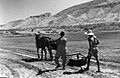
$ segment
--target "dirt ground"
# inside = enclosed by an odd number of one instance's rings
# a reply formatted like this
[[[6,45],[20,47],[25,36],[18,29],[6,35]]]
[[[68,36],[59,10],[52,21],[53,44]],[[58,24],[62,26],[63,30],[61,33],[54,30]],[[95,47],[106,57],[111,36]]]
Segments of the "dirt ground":
[[[96,72],[97,68],[95,64],[93,64],[90,66],[90,70],[86,72],[80,73],[77,72],[81,69],[77,67],[71,67],[67,66],[65,70],[62,70],[60,67],[58,70],[54,70],[55,66],[55,65],[54,61],[41,61],[35,60],[35,57],[33,56],[23,55],[16,52],[12,52],[8,50],[0,49],[0,77],[13,78],[120,78],[120,71],[119,67],[117,68],[110,67],[106,64],[104,63],[103,65],[101,62],[101,72],[99,73]],[[70,73],[65,74],[63,73],[68,72]],[[32,59],[34,58],[34,60],[30,60]],[[24,59],[28,58],[27,59],[27,60]]]
[[[62,70],[61,67],[57,70],[55,70],[55,62],[53,61],[39,61],[37,58],[35,43],[34,37],[14,37],[0,38],[0,77],[13,78],[120,78],[120,52],[120,47],[119,49],[120,43],[119,44],[120,40],[120,32],[103,32],[99,33],[96,33],[97,36],[100,40],[99,51],[99,55],[101,71],[100,73],[95,72],[97,71],[96,61],[93,59],[92,58],[91,63],[90,70],[82,73],[78,72],[81,69],[78,67],[71,67],[67,66],[65,70]],[[69,54],[71,53],[80,52],[84,55],[87,55],[87,49],[88,47],[87,38],[83,33],[79,34],[67,34],[68,41],[67,45],[68,49],[67,53]],[[55,36],[51,37],[54,38]],[[55,53],[54,51],[53,54]],[[83,68],[85,67],[84,65]]]

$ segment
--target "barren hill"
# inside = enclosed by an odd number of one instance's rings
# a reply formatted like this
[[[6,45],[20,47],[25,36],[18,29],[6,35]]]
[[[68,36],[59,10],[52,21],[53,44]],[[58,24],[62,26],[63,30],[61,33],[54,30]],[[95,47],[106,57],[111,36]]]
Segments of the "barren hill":
[[[22,29],[27,28],[43,27],[54,26],[70,26],[79,25],[83,24],[81,25],[92,24],[100,23],[115,22],[119,22],[120,20],[120,0],[94,0],[86,3],[85,3],[73,6],[62,11],[52,16],[50,13],[47,13],[34,16],[31,16],[21,21],[20,20],[14,21],[13,21],[11,25],[11,22],[10,22],[5,25],[1,27],[0,28],[1,29],[17,29],[24,28]]]
[[[120,18],[120,13],[119,15],[120,9],[120,0],[96,0],[82,4],[71,7],[64,10],[60,12],[53,16],[58,18],[63,17],[60,19],[64,21],[60,22],[65,24],[66,25],[68,25],[63,22],[69,21],[65,19],[67,19],[75,21],[76,19],[76,21],[75,25],[76,23],[79,24],[94,23],[109,22],[116,22],[116,21],[118,22]],[[72,18],[68,17],[71,16],[72,16]],[[58,22],[60,23],[59,20]]]

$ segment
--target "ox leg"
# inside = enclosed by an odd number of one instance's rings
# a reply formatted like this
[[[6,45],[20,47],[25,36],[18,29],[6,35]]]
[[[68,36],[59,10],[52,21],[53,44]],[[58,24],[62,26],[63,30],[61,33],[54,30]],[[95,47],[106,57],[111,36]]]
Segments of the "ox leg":
[[[49,46],[47,46],[50,56],[50,60],[53,60],[52,48]]]
[[[45,60],[47,60],[47,52],[45,48],[44,47],[45,56]]]
[[[39,53],[39,48],[37,48],[37,50],[38,60],[40,58]]]
[[[49,52],[51,60],[53,60],[53,58],[52,49],[49,49]]]
[[[43,49],[41,49],[41,61],[43,58]]]

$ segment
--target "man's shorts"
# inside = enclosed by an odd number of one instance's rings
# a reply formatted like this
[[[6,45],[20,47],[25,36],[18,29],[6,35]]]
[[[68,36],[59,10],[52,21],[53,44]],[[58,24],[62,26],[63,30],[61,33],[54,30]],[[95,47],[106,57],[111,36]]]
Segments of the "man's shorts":
[[[92,52],[90,50],[88,53],[88,57],[91,56],[98,57],[98,49],[96,48],[94,48]]]

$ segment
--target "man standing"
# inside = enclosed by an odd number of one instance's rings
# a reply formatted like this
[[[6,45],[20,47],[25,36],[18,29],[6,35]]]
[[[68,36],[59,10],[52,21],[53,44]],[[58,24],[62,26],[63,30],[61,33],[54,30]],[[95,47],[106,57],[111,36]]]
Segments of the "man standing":
[[[87,67],[85,69],[86,71],[90,69],[89,68],[91,56],[94,56],[97,62],[98,70],[97,72],[100,72],[100,69],[98,55],[98,51],[97,46],[99,43],[98,39],[96,37],[92,31],[93,30],[89,30],[86,32],[84,33],[89,36],[88,39],[89,45],[89,49],[87,50],[89,50],[87,58],[88,58],[87,65]]]
[[[55,56],[55,62],[57,65],[55,69],[58,69],[56,68],[60,67],[59,61],[60,55],[61,57],[63,62],[62,63],[63,69],[65,69],[66,59],[66,48],[67,38],[64,37],[65,33],[63,31],[61,32],[60,33],[60,37],[61,38],[57,39],[57,48]]]

